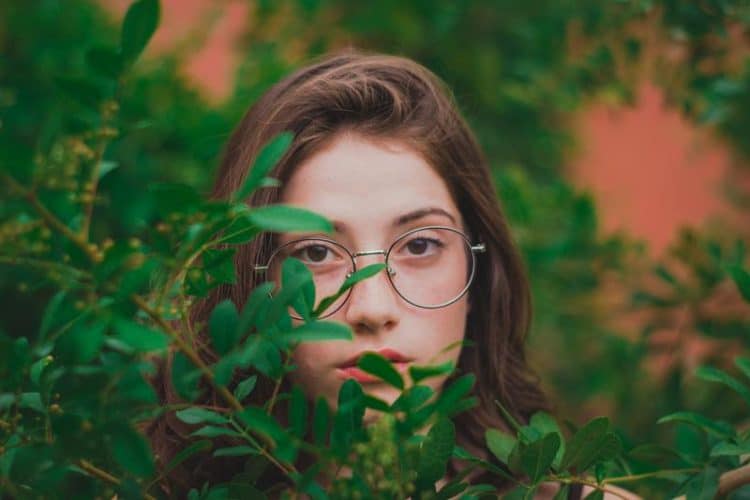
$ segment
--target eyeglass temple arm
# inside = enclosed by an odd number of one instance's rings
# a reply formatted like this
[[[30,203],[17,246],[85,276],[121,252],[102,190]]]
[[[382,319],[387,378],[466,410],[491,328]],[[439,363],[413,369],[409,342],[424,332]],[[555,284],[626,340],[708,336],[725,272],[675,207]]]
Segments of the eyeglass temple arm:
[[[470,249],[471,247],[472,252],[479,253],[483,253],[486,251],[486,247],[484,243],[479,243],[479,244],[471,246]]]

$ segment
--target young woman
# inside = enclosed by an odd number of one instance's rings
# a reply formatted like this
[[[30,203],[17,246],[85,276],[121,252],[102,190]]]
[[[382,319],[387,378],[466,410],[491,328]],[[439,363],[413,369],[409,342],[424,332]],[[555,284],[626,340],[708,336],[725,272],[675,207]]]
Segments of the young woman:
[[[349,271],[386,260],[387,270],[356,285],[345,297],[326,311],[327,318],[350,325],[355,340],[303,344],[295,351],[292,381],[301,384],[310,400],[323,395],[334,408],[338,389],[347,377],[359,379],[366,391],[391,403],[396,396],[392,389],[373,381],[353,367],[362,352],[379,351],[403,369],[412,364],[431,364],[452,360],[458,367],[453,376],[470,372],[476,375],[475,393],[480,404],[456,418],[458,444],[489,459],[484,442],[485,428],[507,428],[494,401],[499,400],[520,422],[549,406],[525,360],[524,340],[530,321],[530,293],[523,266],[498,201],[485,157],[445,86],[423,66],[400,57],[343,53],[305,67],[272,87],[246,114],[227,144],[212,196],[226,199],[240,186],[261,147],[282,131],[292,131],[295,140],[270,175],[281,181],[281,188],[262,188],[246,201],[251,206],[284,203],[313,210],[335,222],[335,234],[266,234],[239,250],[236,261],[237,285],[221,287],[194,311],[194,320],[205,323],[215,303],[230,297],[240,308],[254,287],[267,278],[255,268],[272,271],[289,254],[303,261],[314,271],[319,298],[336,290]],[[237,466],[208,459],[182,475],[172,472],[173,492],[210,480],[229,479]],[[184,430],[174,418],[165,417],[154,425],[151,435],[157,452],[164,463],[183,445]],[[258,387],[253,394],[259,404],[270,395],[271,387]],[[173,392],[165,384],[162,396],[171,401]],[[447,381],[435,378],[433,388],[438,389]]]

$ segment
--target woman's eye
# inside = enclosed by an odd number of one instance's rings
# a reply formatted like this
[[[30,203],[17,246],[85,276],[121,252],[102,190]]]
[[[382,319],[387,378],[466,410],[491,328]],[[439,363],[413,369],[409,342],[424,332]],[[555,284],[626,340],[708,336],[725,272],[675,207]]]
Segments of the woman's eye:
[[[441,243],[437,240],[426,238],[415,238],[406,243],[406,247],[409,253],[413,255],[423,255],[436,248],[441,246]]]
[[[322,245],[311,245],[301,249],[297,252],[303,261],[307,261],[315,263],[319,263],[324,261],[328,255],[329,249]]]

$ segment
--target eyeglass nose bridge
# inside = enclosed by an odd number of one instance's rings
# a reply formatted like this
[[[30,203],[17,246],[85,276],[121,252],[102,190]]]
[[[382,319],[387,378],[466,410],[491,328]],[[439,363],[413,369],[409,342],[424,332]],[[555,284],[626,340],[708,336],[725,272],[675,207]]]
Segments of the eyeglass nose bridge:
[[[356,259],[361,256],[376,255],[383,255],[384,258],[387,258],[387,251],[381,249],[379,250],[374,250],[364,251],[353,253],[351,255],[356,265]],[[392,267],[386,263],[388,275],[392,277],[396,275],[396,271]],[[348,272],[346,277],[349,278],[354,273]]]

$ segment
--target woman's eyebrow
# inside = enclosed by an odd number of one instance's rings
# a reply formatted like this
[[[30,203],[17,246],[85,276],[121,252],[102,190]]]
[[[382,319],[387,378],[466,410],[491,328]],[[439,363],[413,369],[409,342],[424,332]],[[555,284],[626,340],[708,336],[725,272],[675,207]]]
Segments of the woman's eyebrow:
[[[441,208],[435,207],[426,207],[409,212],[398,217],[393,221],[392,226],[397,227],[404,225],[429,215],[439,215],[448,218],[453,224],[457,224],[455,217],[447,211]],[[333,220],[332,223],[335,233],[347,233],[348,226],[344,223],[340,221]]]

